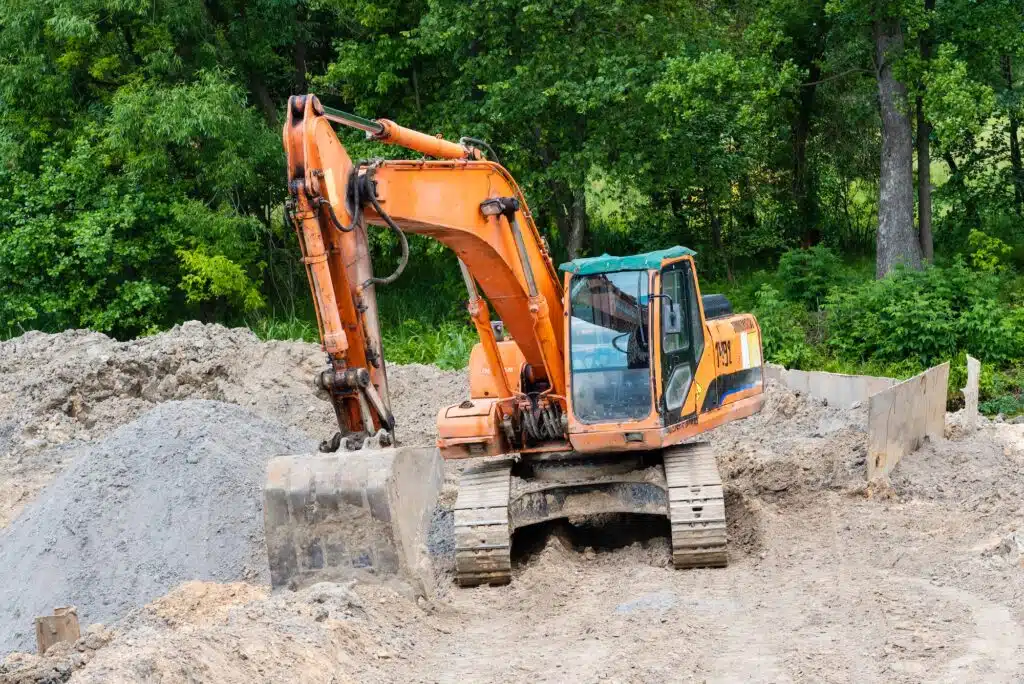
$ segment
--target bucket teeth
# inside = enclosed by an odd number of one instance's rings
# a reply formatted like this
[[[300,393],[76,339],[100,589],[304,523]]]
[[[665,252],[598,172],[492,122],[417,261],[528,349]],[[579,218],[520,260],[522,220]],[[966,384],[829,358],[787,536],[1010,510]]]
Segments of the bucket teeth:
[[[727,534],[723,486],[712,448],[706,442],[667,449],[664,453],[664,466],[668,488],[673,564],[677,568],[722,567],[727,565]]]
[[[511,534],[508,512],[511,472],[511,461],[504,460],[468,467],[460,478],[458,498],[455,505],[454,520],[456,547],[456,578],[460,586],[475,586],[483,584],[499,585],[509,583],[511,575],[511,561],[510,556]]]

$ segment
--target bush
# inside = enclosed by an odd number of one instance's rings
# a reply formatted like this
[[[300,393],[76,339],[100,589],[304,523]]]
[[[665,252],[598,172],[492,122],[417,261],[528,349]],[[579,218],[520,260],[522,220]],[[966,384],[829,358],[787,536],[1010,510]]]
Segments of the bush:
[[[805,331],[806,313],[802,308],[781,298],[778,291],[770,285],[765,285],[757,292],[754,312],[761,329],[764,354],[766,360],[791,368],[802,368],[811,363],[814,358],[814,353],[811,346],[807,344]]]
[[[962,349],[984,361],[999,364],[1024,356],[1024,335],[1021,331],[1024,315],[1023,310],[997,302],[1001,280],[994,274],[972,272],[960,259],[948,268],[931,267],[923,271],[900,270],[886,279],[866,282],[846,290],[835,290],[827,297],[828,348],[838,357],[856,361],[876,361],[893,364],[910,358],[926,367],[952,358]]]
[[[794,249],[783,254],[778,265],[778,274],[781,281],[785,298],[791,301],[801,303],[807,308],[813,310],[820,308],[829,290],[842,281],[842,263],[837,255],[830,249],[820,245],[806,249]]]
[[[977,270],[990,273],[1001,273],[1006,271],[1013,251],[1012,247],[996,237],[992,237],[978,230],[971,230],[968,237],[968,247],[970,251],[971,266]]]

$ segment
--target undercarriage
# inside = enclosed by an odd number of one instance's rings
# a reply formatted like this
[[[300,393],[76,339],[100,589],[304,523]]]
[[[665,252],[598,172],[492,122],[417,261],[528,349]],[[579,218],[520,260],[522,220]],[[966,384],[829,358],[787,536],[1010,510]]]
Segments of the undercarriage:
[[[487,460],[470,466],[462,473],[454,515],[457,582],[463,586],[507,584],[511,577],[511,541],[517,529],[565,517],[571,521],[606,514],[634,514],[663,515],[670,520],[672,560],[676,568],[721,567],[727,565],[725,509],[723,487],[711,446],[703,442],[672,447],[658,452],[601,455],[582,458],[577,453]]]

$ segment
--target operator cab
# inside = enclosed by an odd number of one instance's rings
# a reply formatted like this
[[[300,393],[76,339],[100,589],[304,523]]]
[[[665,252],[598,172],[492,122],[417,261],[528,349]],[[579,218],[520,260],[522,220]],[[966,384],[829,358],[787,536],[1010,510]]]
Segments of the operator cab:
[[[569,321],[569,382],[572,411],[577,422],[585,424],[648,422],[655,413],[661,426],[679,423],[704,345],[704,332],[691,258],[693,251],[680,247],[628,257],[603,256],[590,259],[580,259],[561,265],[570,275],[567,282]],[[655,327],[652,315],[659,320]]]

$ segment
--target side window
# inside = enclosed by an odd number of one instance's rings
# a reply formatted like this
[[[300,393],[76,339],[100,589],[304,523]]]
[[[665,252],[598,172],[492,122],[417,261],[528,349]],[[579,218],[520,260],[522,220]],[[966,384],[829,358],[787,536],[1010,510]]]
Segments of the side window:
[[[682,420],[684,407],[692,385],[698,362],[703,352],[705,341],[695,280],[691,264],[687,261],[669,265],[662,272],[662,294],[667,295],[661,299],[662,345],[662,393],[661,402],[664,423],[669,426]],[[695,410],[691,405],[691,412]]]
[[[683,285],[682,272],[678,270],[671,270],[663,274],[662,285],[662,293],[672,299],[662,298],[662,311],[663,349],[664,353],[671,353],[689,350],[689,339],[686,314],[687,310],[686,301],[683,296]],[[675,315],[679,317],[680,324],[675,332],[668,331],[665,324],[668,320],[672,307],[675,311]]]
[[[688,264],[686,269],[688,304],[686,308],[689,315],[691,327],[694,352],[693,356],[695,363],[699,363],[704,347],[704,332],[700,315],[700,309],[693,274]]]

